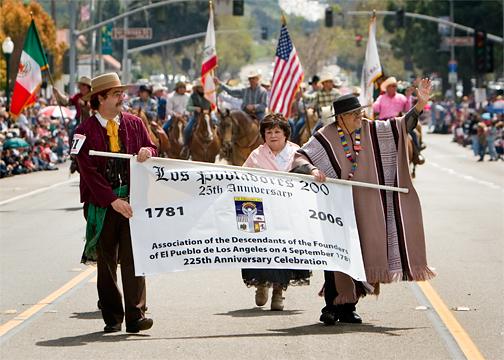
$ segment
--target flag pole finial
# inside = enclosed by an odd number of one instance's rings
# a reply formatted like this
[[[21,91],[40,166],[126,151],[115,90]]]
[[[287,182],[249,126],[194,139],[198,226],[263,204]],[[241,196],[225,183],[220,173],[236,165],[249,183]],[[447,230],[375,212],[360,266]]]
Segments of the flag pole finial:
[[[376,9],[373,9],[372,16],[371,18],[373,19],[376,18]]]
[[[281,21],[282,25],[284,25],[285,27],[286,23],[286,18],[282,10],[281,13]]]

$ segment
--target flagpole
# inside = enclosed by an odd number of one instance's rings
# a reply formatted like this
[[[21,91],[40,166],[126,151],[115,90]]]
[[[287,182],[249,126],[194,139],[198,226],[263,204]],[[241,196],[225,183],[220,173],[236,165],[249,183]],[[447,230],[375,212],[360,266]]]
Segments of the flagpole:
[[[47,64],[47,68],[45,69],[47,72],[48,77],[53,89],[55,88],[54,82],[50,69],[49,64]],[[58,100],[58,106],[60,110],[60,114],[62,115],[62,121],[64,125],[64,114],[60,104]],[[33,12],[30,12],[31,19],[34,23],[34,17]],[[39,32],[38,31],[38,30],[35,31]],[[36,29],[36,25],[35,28]]]
[[[189,163],[203,166],[207,166],[229,170],[237,169],[238,170],[247,170],[265,173],[275,175],[281,175],[281,172],[271,170],[228,165],[192,161],[171,159],[156,157],[152,157],[153,160],[166,161],[174,162],[184,164]],[[330,178],[326,178],[326,181],[332,183],[377,189],[382,190],[393,191],[403,193],[408,193],[410,189],[383,185],[346,180]],[[130,159],[136,155],[89,150],[89,156],[96,156],[116,158]],[[314,179],[313,175],[294,173],[288,173],[288,175],[307,179],[313,181]]]

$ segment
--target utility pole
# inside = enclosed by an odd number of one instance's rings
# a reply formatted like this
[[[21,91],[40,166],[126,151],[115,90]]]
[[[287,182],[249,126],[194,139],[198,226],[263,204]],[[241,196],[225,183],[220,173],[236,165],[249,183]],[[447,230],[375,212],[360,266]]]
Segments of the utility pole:
[[[75,1],[69,1],[70,23],[70,28],[69,39],[70,43],[69,56],[69,70],[70,72],[69,87],[68,91],[70,95],[74,94],[75,83],[76,69],[76,42],[77,38],[75,30],[76,30],[76,12],[77,14],[76,5]]]
[[[450,58],[450,62],[455,65],[455,49],[453,41],[455,29],[452,25],[451,30],[451,39]],[[453,99],[454,100],[456,100],[456,76],[455,74],[455,78],[451,80],[451,88]],[[454,1],[450,0],[450,20],[451,22],[455,22],[454,15]]]
[[[96,37],[97,33],[96,30],[93,30],[91,36],[91,65],[90,70],[91,78],[94,78],[96,59]],[[93,22],[94,22],[95,16],[95,0],[91,0],[90,12],[91,16],[90,17],[92,21]]]

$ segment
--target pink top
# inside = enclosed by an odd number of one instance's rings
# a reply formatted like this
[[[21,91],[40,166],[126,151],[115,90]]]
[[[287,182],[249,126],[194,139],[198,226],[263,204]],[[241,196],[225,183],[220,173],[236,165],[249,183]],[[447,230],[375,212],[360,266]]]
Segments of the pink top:
[[[287,141],[285,147],[276,157],[267,144],[262,144],[251,153],[243,165],[245,167],[259,168],[263,169],[279,171],[291,171],[292,165],[294,159],[294,155],[299,147],[297,144]]]
[[[411,97],[407,97],[401,94],[397,93],[392,97],[388,96],[386,93],[379,96],[373,105],[373,109],[374,113],[378,113],[378,119],[387,119],[393,117],[399,116],[399,112],[405,114],[411,107]]]

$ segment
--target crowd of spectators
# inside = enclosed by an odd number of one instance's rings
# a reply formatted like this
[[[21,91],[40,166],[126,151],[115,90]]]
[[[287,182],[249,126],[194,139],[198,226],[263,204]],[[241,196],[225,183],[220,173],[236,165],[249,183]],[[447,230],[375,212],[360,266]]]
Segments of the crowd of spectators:
[[[434,101],[431,107],[431,121],[429,125],[430,131],[436,133],[453,133],[454,141],[463,146],[470,146],[475,157],[480,161],[484,161],[487,154],[489,161],[493,161],[504,160],[504,100],[502,95],[495,94],[485,103],[479,106],[477,105],[472,96],[464,96],[459,104],[449,101]]]
[[[15,120],[8,114],[5,108],[5,99],[0,99],[0,178],[39,171],[48,170],[58,170],[57,164],[65,162],[68,158],[69,140],[68,131],[71,131],[72,123],[71,119],[66,119],[44,116],[40,114],[40,109],[44,107],[47,103],[44,99],[40,99],[34,106],[24,110]]]

